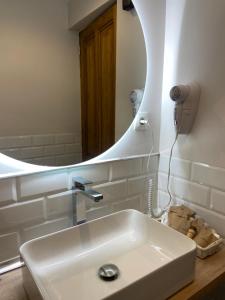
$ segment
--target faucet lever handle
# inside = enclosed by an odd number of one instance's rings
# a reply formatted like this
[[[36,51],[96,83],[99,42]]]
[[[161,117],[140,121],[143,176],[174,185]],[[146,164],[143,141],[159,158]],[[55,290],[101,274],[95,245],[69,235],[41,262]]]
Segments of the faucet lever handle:
[[[80,177],[73,177],[72,180],[74,189],[75,188],[76,190],[76,188],[84,191],[86,186],[93,183],[93,182],[87,179]]]

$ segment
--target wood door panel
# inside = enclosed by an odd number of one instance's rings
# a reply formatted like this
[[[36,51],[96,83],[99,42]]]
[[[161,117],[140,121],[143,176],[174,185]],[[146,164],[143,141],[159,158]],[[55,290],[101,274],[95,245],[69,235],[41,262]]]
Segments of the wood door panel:
[[[99,153],[98,143],[96,143],[96,139],[98,139],[98,124],[96,121],[97,113],[97,104],[96,106],[97,101],[96,80],[96,63],[95,56],[96,58],[95,44],[95,40],[93,35],[88,41],[86,45],[87,45],[86,52],[86,60],[88,68],[88,71],[86,75],[86,92],[85,90],[86,96],[85,102],[86,118],[86,122],[85,126],[86,128],[85,132],[87,148],[87,158],[90,158]]]
[[[101,116],[102,114],[101,123],[101,150],[104,151],[106,150],[114,144],[115,136],[115,63],[116,65],[114,53],[115,48],[114,26],[112,22],[111,22],[99,30],[99,38],[100,46],[99,44],[100,62],[100,78],[101,100]]]
[[[82,116],[82,138],[83,156],[83,160],[91,158],[99,153],[99,146],[96,142],[98,139],[98,131],[99,126],[96,120],[98,112],[97,109],[97,89],[96,74],[97,68],[96,55],[96,51],[95,34],[92,33],[84,37],[81,42],[82,51],[81,54],[81,77],[82,79],[81,84],[82,94],[81,98]]]
[[[83,160],[85,160],[96,156],[104,151],[114,144],[115,138],[115,103],[116,59],[116,5],[114,5],[101,16],[92,23],[84,30],[80,34],[80,44],[81,54],[80,59],[81,63],[81,85],[82,129]]]

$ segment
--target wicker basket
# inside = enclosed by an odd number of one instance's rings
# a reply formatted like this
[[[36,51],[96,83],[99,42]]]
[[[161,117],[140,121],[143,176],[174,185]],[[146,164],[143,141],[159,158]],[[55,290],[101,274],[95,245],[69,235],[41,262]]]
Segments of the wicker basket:
[[[205,259],[205,258],[214,254],[220,250],[224,245],[224,240],[221,236],[218,240],[209,245],[205,248],[200,247],[202,246],[197,245],[197,250],[196,254],[198,258]],[[169,226],[168,223],[168,217],[166,213],[162,219],[161,218],[161,223],[162,223],[167,226]]]
[[[224,244],[224,240],[225,239],[221,238],[220,239],[207,246],[206,248],[203,248],[198,245],[197,246],[197,257],[203,259],[209,256],[214,254],[220,250]]]

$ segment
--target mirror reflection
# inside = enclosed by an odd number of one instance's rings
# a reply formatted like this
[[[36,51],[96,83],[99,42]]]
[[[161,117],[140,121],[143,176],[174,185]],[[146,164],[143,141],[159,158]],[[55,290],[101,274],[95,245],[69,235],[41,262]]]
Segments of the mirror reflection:
[[[59,166],[73,164],[95,157],[109,148],[126,132],[139,108],[143,96],[146,74],[146,55],[144,39],[140,22],[135,9],[130,6],[125,8],[122,0],[114,1],[102,1],[102,7],[96,1],[70,0],[44,0],[38,1],[22,0],[0,1],[0,97],[1,101],[0,120],[0,152],[9,156],[23,161],[40,165]]]

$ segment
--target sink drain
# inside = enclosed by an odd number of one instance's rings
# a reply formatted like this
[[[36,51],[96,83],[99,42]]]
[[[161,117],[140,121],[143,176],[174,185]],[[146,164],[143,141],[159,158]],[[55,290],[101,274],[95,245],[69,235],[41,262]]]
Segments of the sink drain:
[[[101,279],[105,281],[112,281],[117,279],[120,273],[120,272],[117,266],[112,264],[108,264],[101,266],[98,271],[98,274]]]

